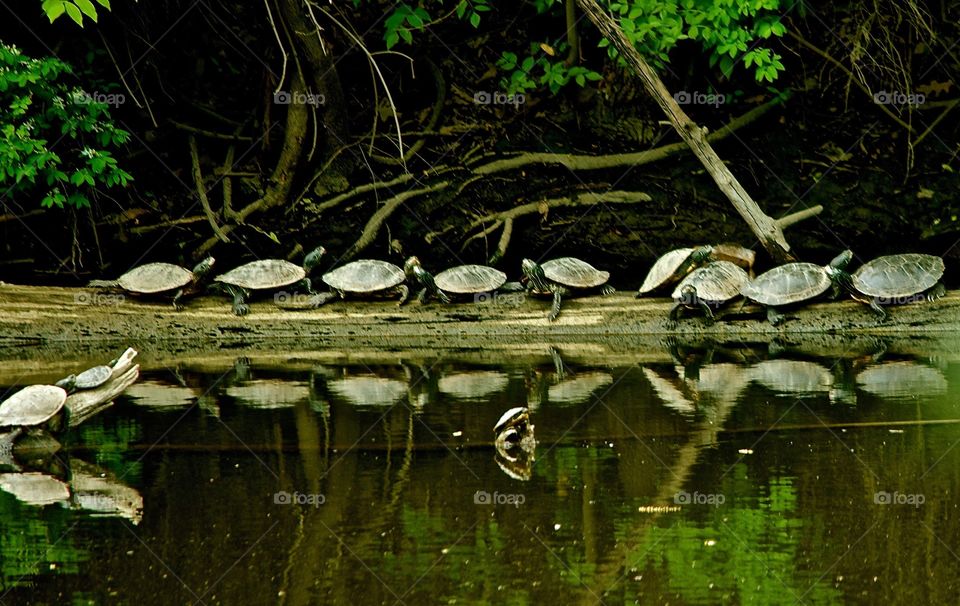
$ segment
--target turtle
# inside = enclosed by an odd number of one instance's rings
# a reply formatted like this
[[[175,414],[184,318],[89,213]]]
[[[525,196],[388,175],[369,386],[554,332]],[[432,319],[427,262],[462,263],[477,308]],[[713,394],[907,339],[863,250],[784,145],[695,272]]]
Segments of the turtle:
[[[422,267],[418,258],[414,256],[405,261],[404,270],[408,277],[418,282],[423,288],[417,298],[422,301],[432,295],[447,304],[453,299],[464,299],[470,297],[476,302],[487,300],[490,294],[497,291],[508,292],[523,291],[523,286],[517,282],[507,282],[507,274],[497,269],[484,265],[468,264],[451,267],[433,276]]]
[[[740,295],[741,290],[749,281],[749,275],[738,266],[728,261],[713,261],[694,270],[681,281],[672,293],[675,303],[670,312],[670,320],[674,322],[679,321],[681,310],[699,308],[703,310],[709,323],[713,323],[715,318],[712,307],[718,307]]]
[[[151,263],[133,268],[114,281],[94,280],[88,283],[88,288],[119,289],[134,295],[160,296],[173,293],[173,305],[176,310],[182,310],[184,306],[181,302],[184,298],[200,292],[215,263],[214,257],[207,257],[198,263],[192,271],[178,265],[161,262]]]
[[[101,386],[111,378],[113,371],[112,366],[104,365],[99,365],[86,370],[78,374],[72,374],[67,377],[53,384],[66,390],[68,394],[77,391],[91,389]]]
[[[517,407],[506,410],[494,426],[495,442],[498,449],[502,448],[509,449],[518,444],[525,449],[531,449],[535,444],[532,439],[534,427],[530,422],[529,409],[525,407]]]
[[[333,291],[317,301],[317,305],[321,305],[336,296],[344,300],[348,295],[357,295],[367,297],[379,295],[400,295],[398,305],[403,305],[409,296],[409,288],[404,282],[406,277],[403,269],[387,261],[366,259],[350,262],[323,275],[322,279]]]
[[[553,301],[548,317],[552,322],[560,313],[562,297],[580,291],[588,291],[598,289],[605,295],[612,294],[616,290],[606,284],[610,276],[609,272],[597,269],[588,263],[573,257],[560,257],[540,264],[528,258],[523,259],[521,267],[527,284],[527,292],[536,295],[552,295]]]
[[[889,317],[883,306],[894,304],[903,304],[921,300],[933,301],[945,295],[945,288],[939,281],[943,275],[945,268],[942,258],[926,254],[906,253],[879,257],[863,265],[845,281],[854,299],[867,304],[883,322]]]
[[[781,307],[798,304],[815,298],[830,290],[830,298],[836,298],[845,275],[843,270],[852,258],[853,254],[850,250],[844,250],[826,266],[819,266],[813,263],[799,262],[790,263],[773,268],[744,285],[740,292],[747,298],[766,306],[768,321],[776,327],[786,319],[777,309]]]
[[[710,259],[712,252],[712,246],[701,246],[696,248],[681,248],[670,251],[659,257],[649,271],[638,291],[636,297],[640,298],[668,285],[676,282],[682,279],[694,269],[704,264]]]
[[[249,262],[216,277],[214,281],[233,297],[232,308],[234,315],[243,316],[249,312],[249,308],[245,301],[253,291],[277,291],[282,288],[295,285],[295,288],[301,288],[313,296],[309,274],[318,265],[325,252],[324,247],[320,246],[305,256],[302,267],[281,259],[266,259]],[[285,298],[279,292],[275,298],[277,302]]]
[[[61,411],[67,398],[67,391],[61,387],[52,385],[30,385],[17,392],[0,404],[0,427],[28,427],[41,425],[46,423],[52,429],[58,429],[61,425],[62,418]]]

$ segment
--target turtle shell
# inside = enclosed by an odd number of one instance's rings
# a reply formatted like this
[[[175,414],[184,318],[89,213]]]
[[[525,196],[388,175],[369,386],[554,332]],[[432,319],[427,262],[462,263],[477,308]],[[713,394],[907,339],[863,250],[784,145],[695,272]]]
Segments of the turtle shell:
[[[233,269],[219,276],[215,280],[219,282],[238,286],[246,289],[259,290],[279,288],[293,284],[303,279],[306,275],[306,271],[301,267],[287,261],[278,259],[265,259],[251,262]]]
[[[503,414],[494,426],[494,433],[500,433],[510,427],[525,426],[529,421],[529,410],[525,407],[516,407],[508,410]]]
[[[944,272],[944,261],[939,257],[930,255],[910,253],[879,257],[860,267],[852,276],[853,286],[860,292],[868,296],[889,298],[908,297],[930,289],[940,280]]]
[[[176,289],[189,284],[194,278],[194,273],[180,266],[168,263],[157,262],[144,265],[135,268],[122,275],[117,281],[120,287],[129,292],[147,294],[159,293]]]
[[[740,294],[741,290],[749,280],[747,273],[735,264],[727,261],[713,261],[702,267],[696,269],[684,278],[672,293],[674,299],[682,299],[682,289],[689,285],[696,288],[697,297],[704,301],[723,303],[732,299]]]
[[[0,426],[33,426],[46,422],[61,410],[67,398],[67,392],[60,387],[49,385],[31,385],[22,389],[0,404]]]
[[[598,270],[588,263],[574,257],[563,257],[546,261],[541,267],[547,279],[564,286],[576,288],[592,288],[600,286],[606,283],[610,276],[609,272]]]
[[[322,280],[335,290],[356,293],[372,293],[388,289],[399,285],[405,280],[405,274],[401,268],[388,262],[377,260],[357,260],[322,275]]]
[[[694,251],[694,248],[681,248],[672,250],[658,258],[647,274],[642,285],[639,289],[639,294],[645,294],[653,291],[660,287],[683,277],[682,275],[678,275],[678,271]]]
[[[75,387],[77,390],[92,389],[104,384],[109,380],[112,375],[113,370],[110,366],[101,365],[86,370],[78,374],[75,379]]]
[[[450,293],[463,294],[483,293],[495,290],[504,284],[507,278],[506,273],[491,267],[480,265],[462,265],[442,271],[434,277],[436,285],[439,289]]]
[[[797,262],[779,266],[768,271],[746,284],[741,290],[741,294],[764,305],[778,306],[792,304],[808,300],[823,294],[831,285],[831,280],[824,268],[813,263]]]

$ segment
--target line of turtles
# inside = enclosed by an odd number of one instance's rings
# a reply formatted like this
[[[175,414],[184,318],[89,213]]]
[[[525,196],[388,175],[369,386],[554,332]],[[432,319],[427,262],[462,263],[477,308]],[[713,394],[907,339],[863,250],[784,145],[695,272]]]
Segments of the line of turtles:
[[[169,263],[152,263],[134,268],[115,281],[92,281],[90,287],[119,289],[132,295],[173,296],[173,307],[181,310],[185,299],[211,289],[232,297],[232,312],[241,316],[249,313],[248,299],[270,293],[282,309],[314,309],[335,299],[396,298],[402,306],[415,288],[419,302],[426,303],[432,298],[444,303],[470,300],[479,301],[490,294],[520,292],[552,300],[548,319],[557,319],[564,297],[613,293],[608,273],[576,257],[561,257],[541,263],[523,258],[521,282],[508,282],[506,273],[492,267],[471,264],[455,266],[434,275],[427,271],[416,256],[407,259],[403,268],[383,260],[365,259],[353,261],[324,273],[320,279],[330,290],[316,293],[310,276],[326,252],[321,246],[307,254],[301,266],[282,259],[258,259],[212,277],[213,257],[201,261],[192,271]],[[741,296],[765,307],[770,324],[779,325],[784,321],[783,311],[820,298],[835,298],[844,290],[869,306],[881,320],[887,319],[886,305],[936,299],[946,292],[940,281],[945,269],[941,257],[912,253],[880,256],[851,273],[846,270],[854,255],[847,249],[825,266],[804,262],[786,263],[752,278],[755,251],[729,243],[675,249],[657,259],[637,293],[637,298],[666,291],[672,285],[675,303],[669,318],[675,323],[686,309],[702,310],[709,323],[715,320],[714,310]]]

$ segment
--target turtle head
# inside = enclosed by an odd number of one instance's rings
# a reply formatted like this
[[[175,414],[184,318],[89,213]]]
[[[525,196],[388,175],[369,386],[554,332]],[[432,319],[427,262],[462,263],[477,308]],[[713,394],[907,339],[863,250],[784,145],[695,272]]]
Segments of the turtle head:
[[[680,302],[686,305],[696,305],[697,301],[697,290],[692,284],[686,284],[681,288],[680,297]]]
[[[54,386],[60,387],[65,390],[68,394],[76,391],[76,382],[77,376],[74,374],[72,374],[56,382]]]
[[[422,271],[423,269],[418,257],[414,256],[410,256],[405,262],[403,267],[405,275],[409,278],[415,277],[419,271]]]
[[[521,268],[524,281],[538,290],[547,291],[546,277],[541,265],[529,258],[524,258],[521,264]]]
[[[192,271],[195,280],[199,281],[208,276],[215,264],[215,260],[212,256],[208,256],[197,264]]]
[[[714,251],[713,247],[709,245],[705,245],[696,248],[690,255],[689,260],[697,266],[702,265],[709,261]]]
[[[831,261],[828,267],[834,270],[844,270],[853,258],[852,250],[848,249],[842,252],[833,259]]]
[[[319,246],[305,256],[303,263],[303,267],[307,274],[310,274],[311,272],[319,263],[326,251],[323,246]]]
[[[839,294],[841,287],[850,292],[855,292],[852,281],[851,275],[846,270],[847,266],[853,258],[853,254],[851,250],[847,249],[842,252],[833,259],[825,268],[826,273],[830,278],[833,284],[833,297]]]

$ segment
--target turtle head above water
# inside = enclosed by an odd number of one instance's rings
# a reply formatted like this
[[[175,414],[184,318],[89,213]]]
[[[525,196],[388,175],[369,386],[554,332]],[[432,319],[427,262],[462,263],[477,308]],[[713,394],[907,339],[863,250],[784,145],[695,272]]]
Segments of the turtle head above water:
[[[327,252],[323,246],[318,246],[304,257],[303,266],[304,270],[309,274],[320,262],[323,256]]]
[[[63,389],[69,394],[76,391],[76,384],[77,376],[74,374],[72,374],[56,382],[54,385]]]
[[[208,256],[197,264],[192,271],[196,279],[200,279],[207,276],[211,271],[215,264],[215,260],[212,256]]]
[[[533,260],[528,258],[524,258],[521,264],[521,268],[524,278],[535,290],[544,291],[548,289],[546,277],[542,266]]]

